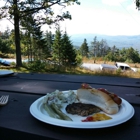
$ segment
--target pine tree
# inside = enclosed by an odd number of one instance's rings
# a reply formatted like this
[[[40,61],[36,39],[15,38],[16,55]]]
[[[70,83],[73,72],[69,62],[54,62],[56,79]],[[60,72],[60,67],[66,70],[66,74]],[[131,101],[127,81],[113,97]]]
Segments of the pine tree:
[[[87,40],[85,38],[84,41],[80,48],[82,56],[84,56],[88,57],[89,48],[88,47]]]
[[[60,30],[60,28],[58,28],[55,33],[54,42],[53,41],[52,52],[53,60],[60,65],[61,63],[62,65],[62,58],[63,60],[62,55],[62,50],[63,52],[62,45],[62,39],[61,41],[62,37],[62,34]]]
[[[45,52],[44,53],[45,47],[45,39],[43,37],[43,31],[41,31],[41,27],[37,22],[37,20],[33,18],[34,17],[30,15],[29,17],[24,17],[24,20],[21,20],[21,24],[23,28],[22,29],[26,31],[26,36],[30,38],[27,39],[30,40],[30,48],[31,55],[30,57],[32,61],[32,55],[34,55],[34,59],[38,60],[43,59]],[[27,20],[30,22],[25,22],[23,21]],[[46,54],[48,54],[47,52]]]
[[[11,19],[14,21],[15,42],[16,50],[16,65],[19,66],[17,67],[22,66],[21,56],[20,39],[20,26],[21,20],[25,19],[24,18],[29,16],[32,15],[36,18],[35,14],[36,16],[37,14],[38,24],[41,25],[46,24],[50,25],[53,24],[57,24],[58,21],[62,21],[65,19],[71,19],[71,16],[69,12],[68,11],[64,12],[63,13],[58,15],[57,12],[55,15],[55,12],[52,7],[56,6],[57,5],[59,7],[65,7],[71,5],[75,4],[73,3],[79,4],[81,3],[77,0],[64,0],[66,1],[60,0],[40,0],[42,1],[34,0],[5,0],[5,4],[4,6],[0,8],[0,19],[4,18]],[[43,13],[44,14],[43,16],[39,13]],[[25,22],[30,22],[27,20],[25,20]]]
[[[93,42],[91,42],[92,54],[93,55],[96,57],[97,55],[97,45],[98,41],[97,40],[97,36],[95,36],[93,40]]]
[[[63,64],[66,66],[71,66],[69,67],[76,65],[77,61],[76,63],[76,52],[68,35],[66,31],[65,32],[62,37],[62,47],[63,51],[62,49],[63,56],[62,54],[63,58]]]
[[[51,31],[49,33],[47,30],[44,37],[45,41],[45,54],[46,52],[49,56],[50,58],[52,55],[52,47],[54,39],[54,36]]]

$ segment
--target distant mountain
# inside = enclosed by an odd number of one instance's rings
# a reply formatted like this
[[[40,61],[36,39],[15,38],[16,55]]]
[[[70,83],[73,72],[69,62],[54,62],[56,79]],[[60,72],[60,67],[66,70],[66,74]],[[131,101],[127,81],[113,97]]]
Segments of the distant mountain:
[[[91,42],[93,42],[94,37],[97,36],[97,40],[100,41],[103,39],[106,40],[107,44],[111,47],[113,47],[115,45],[116,47],[121,49],[122,48],[126,48],[133,47],[133,48],[138,50],[139,52],[140,50],[140,35],[128,36],[122,36],[124,35],[116,36],[103,35],[97,34],[73,34],[75,35],[71,35],[70,38],[73,43],[74,46],[81,46],[82,42],[83,44],[84,39],[86,39],[89,46],[91,45]]]

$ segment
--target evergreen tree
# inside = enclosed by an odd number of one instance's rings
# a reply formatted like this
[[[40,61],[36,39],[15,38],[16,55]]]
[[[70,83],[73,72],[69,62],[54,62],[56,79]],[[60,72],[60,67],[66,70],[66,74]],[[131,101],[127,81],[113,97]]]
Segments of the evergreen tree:
[[[5,39],[7,40],[4,40],[0,38],[0,52],[5,53],[10,53],[10,51],[9,40]]]
[[[34,47],[35,51],[34,49],[34,54],[38,60],[40,60],[44,59],[44,55],[48,55],[49,54],[44,52],[44,51],[46,47],[45,46],[45,39],[43,37],[43,31],[41,31],[41,27],[37,25],[38,26],[34,26],[34,32],[33,37],[34,43]]]
[[[126,61],[129,62],[133,63],[140,62],[140,59],[139,54],[137,50],[133,50],[135,49],[131,47],[127,49],[126,54],[126,59],[127,57]]]
[[[20,39],[20,24],[21,20],[24,20],[24,18],[29,16],[32,15],[35,17],[37,14],[38,24],[43,25],[41,24],[46,24],[50,25],[54,23],[54,24],[58,22],[58,21],[62,21],[65,19],[71,19],[71,16],[69,12],[67,11],[59,15],[54,13],[56,12],[51,8],[57,5],[59,6],[57,7],[65,7],[72,4],[77,3],[75,4],[79,4],[81,3],[77,0],[39,0],[40,1],[36,0],[5,0],[5,4],[0,10],[0,19],[4,18],[11,19],[14,21],[14,29],[15,37],[16,55],[16,63],[18,67],[21,66],[22,66],[21,56]],[[43,16],[42,17],[42,12],[45,15]],[[25,20],[25,22],[30,22],[27,20]]]
[[[136,7],[139,11],[140,9],[140,0],[134,0],[136,5]]]
[[[0,32],[0,52],[5,53],[10,53],[11,52],[10,43],[10,38],[9,40],[10,36],[10,32],[8,28],[7,29],[5,32]]]
[[[29,60],[32,60],[33,56],[33,50],[32,43],[31,34],[27,29],[25,32],[21,34],[21,45],[22,43],[24,47],[22,52],[23,52],[24,55],[28,57]],[[22,49],[22,44],[21,47]]]
[[[97,36],[95,36],[93,40],[93,42],[91,42],[92,54],[95,58],[97,55],[97,45],[98,41],[97,40]]]
[[[107,43],[105,39],[104,41],[103,38],[100,42],[100,56],[104,56],[103,57],[106,55],[109,48]]]
[[[54,36],[51,31],[49,33],[47,30],[44,37],[45,41],[45,53],[47,53],[50,58],[52,55],[52,47],[54,39]]]
[[[63,57],[62,56],[62,50],[63,52],[62,43],[62,39],[61,41],[62,37],[62,34],[60,30],[60,28],[58,28],[55,33],[54,42],[53,41],[52,52],[53,60],[60,65],[61,64],[62,64]]]
[[[88,47],[87,40],[85,38],[84,41],[80,48],[82,56],[84,56],[88,57],[89,48]]]
[[[62,51],[63,55],[62,53],[63,59],[63,64],[66,66],[70,66],[70,68],[73,64],[73,66],[77,64],[76,59],[76,52],[68,35],[66,31],[65,32],[62,37]]]
[[[34,19],[34,17],[30,15],[29,17],[24,17],[24,20],[21,20],[21,24],[23,28],[22,29],[26,31],[26,37],[28,37],[28,39],[26,38],[28,43],[31,43],[29,44],[26,43],[27,46],[30,46],[28,47],[30,51],[30,57],[32,61],[32,57],[34,54],[34,59],[41,60],[39,59],[43,59],[45,54],[48,55],[48,51],[46,54],[44,50],[45,50],[45,41],[43,37],[43,31],[41,31],[41,27],[38,23],[36,19]],[[25,23],[24,21],[25,19],[29,21],[31,22],[27,22]]]

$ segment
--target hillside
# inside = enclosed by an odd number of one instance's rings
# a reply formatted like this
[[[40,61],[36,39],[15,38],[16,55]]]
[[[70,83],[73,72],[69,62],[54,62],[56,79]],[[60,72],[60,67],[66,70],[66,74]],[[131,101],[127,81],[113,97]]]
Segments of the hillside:
[[[134,47],[132,48],[139,50],[140,52],[140,35],[130,36],[110,36],[106,35],[94,34],[73,34],[75,35],[71,35],[70,37],[73,43],[73,45],[77,46],[81,46],[82,42],[83,44],[84,39],[86,39],[89,46],[90,46],[92,41],[93,41],[94,37],[97,36],[97,40],[100,41],[103,39],[106,40],[107,44],[111,47],[113,47],[115,45],[116,47],[122,49],[120,48],[125,48]]]

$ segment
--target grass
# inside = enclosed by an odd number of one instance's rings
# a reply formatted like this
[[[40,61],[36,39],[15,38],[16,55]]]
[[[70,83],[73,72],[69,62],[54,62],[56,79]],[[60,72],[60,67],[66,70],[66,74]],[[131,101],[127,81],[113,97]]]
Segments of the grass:
[[[102,71],[98,70],[93,71],[78,67],[70,68],[62,67],[64,66],[59,67],[56,65],[45,64],[40,63],[24,64],[23,67],[18,67],[20,68],[15,67],[15,64],[13,63],[14,64],[10,67],[1,66],[0,69],[9,69],[15,71],[13,72],[26,73],[49,73],[54,74],[52,73],[66,74],[70,74],[83,75],[87,75],[104,76],[116,76],[123,77],[136,78],[140,78],[140,71],[136,72],[129,71],[121,72],[120,70],[114,71]],[[92,59],[83,59],[83,63],[94,63],[94,60]],[[131,67],[140,68],[140,64],[136,63],[138,64],[126,63],[129,64]],[[105,63],[103,62],[105,61],[100,60],[96,60],[96,63],[98,64]],[[106,64],[114,64],[114,62],[105,62]]]
[[[120,70],[114,71],[94,71],[91,73],[95,75],[108,76],[116,76],[123,77],[136,78],[140,78],[140,64],[138,63],[126,63],[131,67],[133,67],[138,69],[138,72],[129,71],[121,72]],[[105,63],[107,64],[114,65],[114,62],[110,61],[103,61],[102,58],[98,58],[98,59],[94,61],[94,59],[90,59],[84,58],[83,61],[83,63],[90,63],[95,64],[93,63],[100,64]]]

